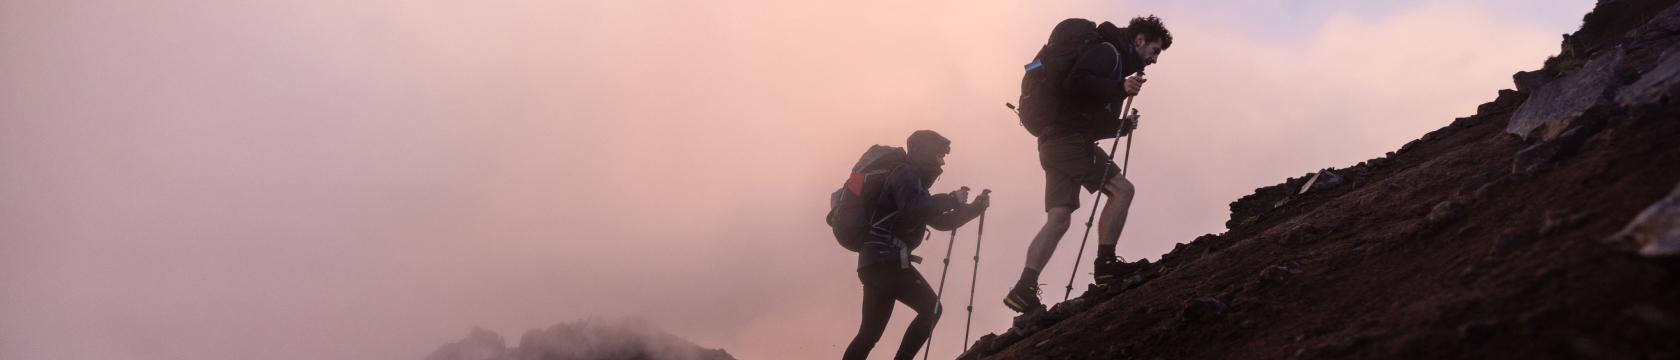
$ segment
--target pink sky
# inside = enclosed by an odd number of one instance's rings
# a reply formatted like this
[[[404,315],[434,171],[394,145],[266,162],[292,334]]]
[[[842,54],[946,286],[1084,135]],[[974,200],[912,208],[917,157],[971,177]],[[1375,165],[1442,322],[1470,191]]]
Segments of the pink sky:
[[[1018,97],[1020,72],[1056,21],[1068,17],[1118,20],[1149,13],[1160,15],[1176,36],[1136,103],[1145,117],[1132,150],[1131,178],[1140,190],[1118,252],[1129,258],[1151,258],[1204,233],[1222,233],[1229,201],[1292,176],[1376,157],[1493,99],[1515,71],[1536,69],[1592,5],[1592,1],[1405,2],[1366,7],[1298,1],[1200,2],[978,2],[968,1],[427,2],[379,1],[186,2],[72,1],[0,3],[0,359],[418,359],[479,325],[514,341],[526,330],[593,316],[645,318],[677,335],[746,359],[837,359],[858,326],[860,290],[852,254],[836,246],[822,220],[828,198],[858,154],[872,144],[900,145],[914,129],[935,129],[955,141],[936,193],[963,185],[994,190],[979,274],[973,337],[1006,329],[1011,315],[998,301],[1020,271],[1027,242],[1042,222],[1042,177],[1031,138],[1002,105]],[[960,228],[945,304],[950,310],[934,337],[934,357],[951,358],[960,348],[974,232]],[[1059,298],[1083,229],[1075,227],[1045,272],[1046,298]],[[923,275],[937,279],[947,233],[921,249]],[[911,316],[902,305],[874,357],[887,358]],[[1244,16],[1255,14],[1311,14],[1273,25]]]

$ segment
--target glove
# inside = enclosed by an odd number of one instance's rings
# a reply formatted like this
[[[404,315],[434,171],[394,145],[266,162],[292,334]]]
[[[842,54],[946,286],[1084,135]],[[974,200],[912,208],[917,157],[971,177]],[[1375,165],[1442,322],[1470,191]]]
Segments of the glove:
[[[1128,136],[1137,128],[1140,115],[1132,114],[1134,115],[1125,116],[1120,119],[1121,125],[1121,132],[1123,136]]]
[[[989,190],[984,190],[980,195],[976,197],[970,205],[974,207],[978,211],[983,211],[989,207]]]

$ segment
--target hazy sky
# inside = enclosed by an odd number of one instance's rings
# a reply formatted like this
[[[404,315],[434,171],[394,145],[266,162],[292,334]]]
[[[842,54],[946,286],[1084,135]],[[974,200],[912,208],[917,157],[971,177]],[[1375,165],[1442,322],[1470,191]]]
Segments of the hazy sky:
[[[1592,5],[1592,1],[1176,1],[1170,2],[824,1],[159,1],[0,1],[0,359],[416,359],[480,326],[516,341],[523,331],[592,316],[641,316],[681,337],[749,359],[836,359],[857,329],[861,295],[853,254],[837,246],[823,221],[829,193],[843,182],[850,164],[871,144],[900,145],[914,129],[935,129],[955,141],[936,193],[964,185],[995,190],[980,266],[973,337],[1006,329],[1012,314],[999,301],[1020,271],[1029,239],[1043,221],[1042,179],[1032,139],[1002,105],[1017,98],[1021,72],[1056,21],[1069,17],[1122,21],[1139,14],[1159,14],[1176,37],[1135,102],[1144,117],[1133,146],[1129,176],[1140,191],[1118,252],[1129,259],[1153,258],[1200,234],[1222,232],[1229,202],[1262,186],[1324,167],[1343,167],[1380,155],[1493,99],[1515,71],[1536,69]],[[934,335],[934,357],[950,358],[959,350],[974,243],[972,226],[959,230],[944,320]],[[1046,298],[1060,298],[1082,231],[1076,225],[1045,272]],[[948,233],[920,249],[923,275],[937,279]],[[892,353],[912,312],[901,306],[875,356]]]

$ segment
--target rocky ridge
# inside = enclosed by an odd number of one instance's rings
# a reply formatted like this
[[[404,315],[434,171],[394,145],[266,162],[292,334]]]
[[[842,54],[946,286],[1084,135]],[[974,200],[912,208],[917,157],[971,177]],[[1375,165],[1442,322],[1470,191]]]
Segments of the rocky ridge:
[[[1680,359],[1680,7],[1675,0],[1603,0],[1584,18],[1580,31],[1565,35],[1558,55],[1546,60],[1540,70],[1515,73],[1513,86],[1476,111],[1382,156],[1345,168],[1324,169],[1260,189],[1232,203],[1227,233],[1204,235],[1180,246],[1112,289],[1089,289],[1081,297],[1017,317],[1011,329],[982,337],[959,359],[1396,358],[1513,358]]]

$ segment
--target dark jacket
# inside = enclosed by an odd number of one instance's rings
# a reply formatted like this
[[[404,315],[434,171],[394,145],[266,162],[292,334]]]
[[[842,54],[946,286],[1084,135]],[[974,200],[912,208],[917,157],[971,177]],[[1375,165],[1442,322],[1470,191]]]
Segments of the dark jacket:
[[[901,164],[889,177],[882,190],[882,198],[876,203],[875,216],[871,221],[883,221],[891,236],[872,236],[859,251],[858,269],[886,261],[898,262],[901,267],[908,267],[910,262],[910,252],[921,245],[928,226],[941,231],[954,229],[977,217],[981,211],[979,207],[969,204],[959,204],[956,198],[947,193],[929,194],[933,179],[924,180],[921,171],[908,164]]]
[[[1063,92],[1068,103],[1060,121],[1056,122],[1046,134],[1060,135],[1070,132],[1086,133],[1091,140],[1113,137],[1120,125],[1119,120],[1126,95],[1123,78],[1143,71],[1144,64],[1134,48],[1131,34],[1127,29],[1115,27],[1112,23],[1104,22],[1096,29],[1105,42],[1088,47],[1076,62],[1063,83]]]

